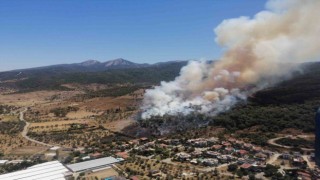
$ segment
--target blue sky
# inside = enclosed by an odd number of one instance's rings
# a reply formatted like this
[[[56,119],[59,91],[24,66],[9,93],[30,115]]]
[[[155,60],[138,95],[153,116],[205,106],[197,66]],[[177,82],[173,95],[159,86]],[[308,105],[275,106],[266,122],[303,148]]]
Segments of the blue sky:
[[[251,16],[264,8],[265,0],[256,0],[252,1],[244,0],[27,0],[2,0],[0,4],[0,71],[55,64],[80,62],[90,59],[104,61],[121,57],[139,63],[151,63],[172,60],[199,59],[217,59],[222,52],[214,41],[215,36],[213,30],[219,23],[225,19],[243,16]]]

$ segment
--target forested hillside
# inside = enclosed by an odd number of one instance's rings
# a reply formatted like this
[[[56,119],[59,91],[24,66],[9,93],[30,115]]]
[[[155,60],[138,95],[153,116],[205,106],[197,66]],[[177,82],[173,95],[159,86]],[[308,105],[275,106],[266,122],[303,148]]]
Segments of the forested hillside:
[[[315,111],[320,105],[320,63],[310,63],[305,65],[304,66],[304,73],[297,75],[291,79],[283,82],[271,88],[260,91],[255,94],[251,97],[246,105],[241,105],[234,108],[230,111],[219,115],[218,117],[214,118],[213,124],[223,126],[233,130],[242,129],[254,126],[259,126],[262,131],[267,132],[277,132],[286,128],[296,128],[304,131],[309,132],[314,130],[314,123]]]
[[[320,63],[309,63],[302,65],[303,73],[299,73],[290,79],[283,82],[275,86],[258,92],[249,98],[247,102],[239,104],[228,111],[220,114],[214,117],[209,117],[204,115],[194,114],[187,116],[188,117],[182,116],[177,117],[166,116],[162,118],[158,117],[155,117],[147,121],[141,121],[142,126],[149,127],[155,131],[162,131],[165,129],[170,129],[177,131],[185,132],[185,128],[206,127],[208,123],[211,126],[221,126],[232,132],[253,128],[255,132],[270,133],[274,133],[279,132],[287,128],[292,128],[306,132],[314,132],[314,123],[315,111],[320,105]]]
[[[283,82],[273,87],[260,91],[251,96],[245,104],[240,104],[236,106],[230,111],[222,113],[215,117],[197,116],[197,118],[171,117],[156,118],[157,123],[150,126],[160,126],[164,123],[168,123],[167,119],[182,119],[206,122],[214,126],[222,126],[231,131],[241,130],[255,126],[257,131],[268,132],[278,132],[287,128],[295,128],[306,132],[310,132],[314,130],[314,116],[315,111],[320,105],[320,63],[310,63],[302,65],[303,73],[299,73],[290,79]],[[46,73],[45,71],[36,71],[32,73],[25,79],[20,80],[16,82],[8,82],[2,84],[18,88],[20,92],[49,89],[67,89],[62,84],[72,83],[87,84],[93,83],[108,84],[130,84],[131,90],[135,90],[143,85],[145,87],[149,85],[157,84],[161,81],[167,81],[172,80],[178,75],[181,68],[187,62],[176,62],[161,65],[139,68],[119,69],[115,69],[99,72],[67,72],[55,74]],[[88,97],[113,96],[118,95],[107,91],[88,92]],[[120,95],[126,93],[126,89],[122,88]],[[149,122],[143,125],[148,126]]]
[[[109,69],[104,71],[92,72],[79,71],[75,72],[62,71],[61,69],[42,69],[30,70],[26,71],[22,78],[17,78],[14,74],[18,73],[16,72],[0,73],[0,77],[4,79],[10,79],[9,76],[13,79],[16,78],[19,80],[13,82],[9,81],[1,84],[3,86],[7,86],[12,87],[19,90],[19,92],[54,89],[57,90],[67,90],[67,88],[61,86],[62,84],[73,83],[88,84],[92,83],[107,84],[121,84],[125,83],[136,84],[142,84],[147,85],[160,83],[158,82],[163,81],[167,81],[172,80],[178,75],[180,70],[182,66],[186,65],[186,61],[181,62],[173,62],[153,65],[153,66],[137,68],[115,69]],[[60,73],[54,72],[56,71]]]

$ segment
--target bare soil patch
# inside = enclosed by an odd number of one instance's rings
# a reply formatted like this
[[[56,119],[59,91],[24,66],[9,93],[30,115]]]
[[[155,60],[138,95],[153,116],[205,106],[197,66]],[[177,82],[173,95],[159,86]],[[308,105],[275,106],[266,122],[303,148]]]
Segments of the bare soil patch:
[[[46,147],[38,146],[21,146],[23,147],[16,148],[12,150],[10,154],[13,155],[32,155],[37,153],[38,152],[43,151],[47,149]]]

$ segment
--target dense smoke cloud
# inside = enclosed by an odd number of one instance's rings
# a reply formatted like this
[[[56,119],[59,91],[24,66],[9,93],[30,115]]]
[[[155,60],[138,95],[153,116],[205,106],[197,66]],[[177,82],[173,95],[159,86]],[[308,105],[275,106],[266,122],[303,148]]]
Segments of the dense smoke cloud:
[[[216,42],[225,49],[225,53],[218,62],[212,63],[197,61],[193,61],[181,69],[180,75],[170,82],[161,82],[161,85],[146,91],[142,108],[142,118],[146,119],[155,116],[186,114],[193,112],[205,113],[210,115],[214,115],[220,112],[228,110],[240,100],[245,100],[247,96],[262,88],[269,86],[281,77],[288,75],[295,64],[302,62],[314,60],[320,56],[320,0],[269,0],[266,5],[266,10],[257,13],[253,18],[243,17],[225,20],[215,29],[216,37]],[[285,64],[285,66],[280,66],[280,64]]]

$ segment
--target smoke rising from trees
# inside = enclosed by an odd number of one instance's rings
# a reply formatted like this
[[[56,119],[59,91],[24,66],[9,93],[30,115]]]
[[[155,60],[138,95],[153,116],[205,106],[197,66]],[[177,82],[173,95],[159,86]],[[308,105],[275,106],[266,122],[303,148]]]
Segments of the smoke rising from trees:
[[[258,90],[270,86],[279,81],[284,77],[288,77],[298,63],[316,60],[320,55],[320,14],[320,0],[269,0],[266,5],[266,9],[258,13],[252,18],[243,16],[238,18],[225,20],[215,28],[216,37],[216,41],[225,51],[224,55],[217,61],[212,63],[200,61],[192,61],[186,66],[181,69],[180,75],[170,82],[161,82],[161,85],[146,91],[142,107],[142,118],[147,119],[153,116],[173,115],[180,114],[186,115],[192,112],[196,112],[211,115],[228,110],[238,102],[244,100],[250,95]]]

